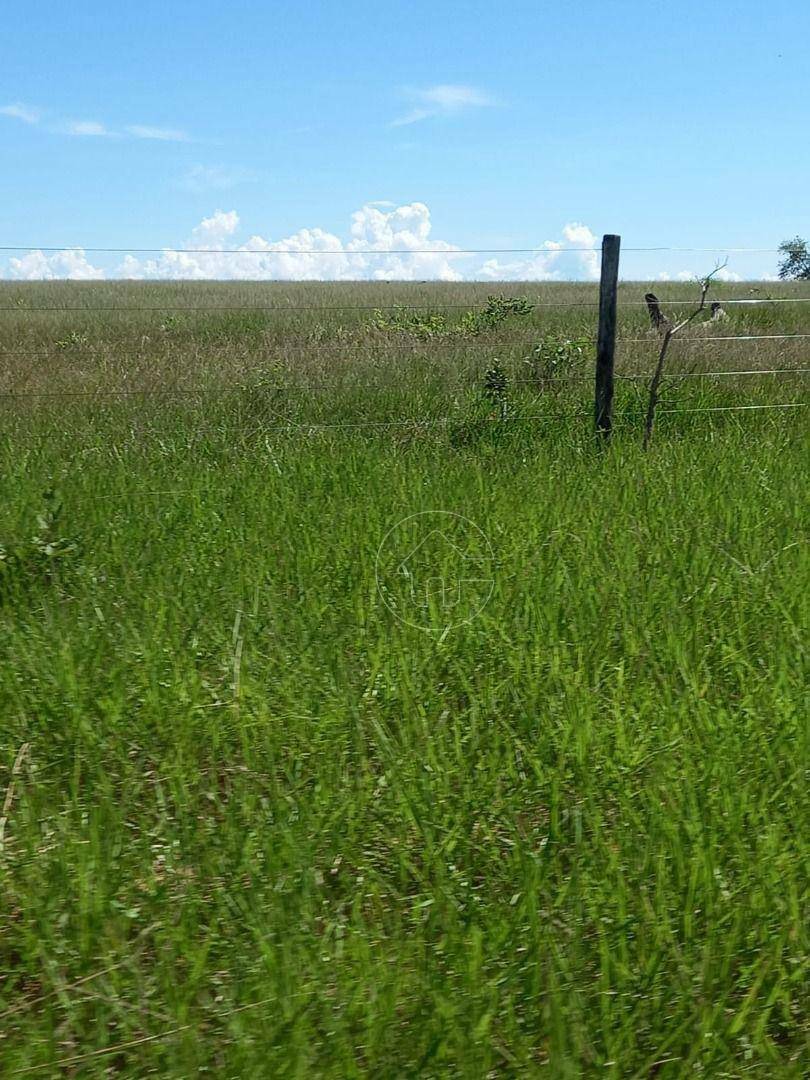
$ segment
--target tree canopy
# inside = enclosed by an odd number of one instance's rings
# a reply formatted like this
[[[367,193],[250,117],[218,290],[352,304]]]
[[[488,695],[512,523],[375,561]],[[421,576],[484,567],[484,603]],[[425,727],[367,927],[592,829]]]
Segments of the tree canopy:
[[[779,267],[779,275],[780,279],[805,280],[810,279],[810,251],[805,240],[797,236],[791,240],[782,242],[779,247],[779,251],[784,255]]]

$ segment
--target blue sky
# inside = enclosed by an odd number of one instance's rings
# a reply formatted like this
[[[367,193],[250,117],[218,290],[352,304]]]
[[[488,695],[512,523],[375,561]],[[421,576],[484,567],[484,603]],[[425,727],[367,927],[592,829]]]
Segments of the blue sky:
[[[810,233],[807,43],[810,39],[810,4],[796,0],[670,3],[581,0],[577,3],[317,2],[222,2],[57,3],[42,1],[17,6],[0,39],[0,243],[39,246],[228,247],[293,239],[286,247],[371,246],[494,248],[585,245],[605,231],[621,232],[625,246],[776,248],[781,239]],[[341,259],[339,275],[385,275],[591,276],[590,256],[491,255],[463,260],[440,251],[433,258]],[[648,277],[710,270],[716,259],[707,252],[626,253],[623,276]],[[88,254],[84,262],[45,255],[14,265],[0,253],[0,274],[123,272],[120,257]],[[773,274],[778,256],[760,253],[730,257],[729,270],[746,277]],[[182,266],[141,256],[127,264],[134,273],[169,277]],[[286,261],[286,275],[318,276],[333,256]],[[212,256],[191,267],[223,269]],[[352,214],[380,202],[358,220]],[[251,265],[274,266],[270,256]]]

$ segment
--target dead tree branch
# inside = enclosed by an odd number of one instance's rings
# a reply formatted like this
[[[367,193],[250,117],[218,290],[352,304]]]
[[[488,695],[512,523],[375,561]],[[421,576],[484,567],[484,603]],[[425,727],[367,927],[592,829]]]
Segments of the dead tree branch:
[[[660,398],[659,390],[663,376],[666,359],[670,343],[674,337],[695,320],[706,309],[706,298],[713,279],[727,264],[726,260],[700,282],[701,292],[699,304],[689,315],[677,323],[666,325],[655,370],[650,384],[643,443],[644,450],[648,448],[653,432],[656,408]],[[648,298],[651,319],[653,315],[653,309]]]
[[[669,319],[661,312],[660,302],[654,293],[648,292],[645,297],[652,328],[663,334],[671,324]]]

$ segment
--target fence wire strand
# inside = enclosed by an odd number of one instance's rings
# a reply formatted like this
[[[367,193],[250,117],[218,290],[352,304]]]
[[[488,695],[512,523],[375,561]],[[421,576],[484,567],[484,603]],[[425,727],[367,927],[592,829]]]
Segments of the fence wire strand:
[[[280,354],[298,351],[349,358],[360,352],[396,351],[427,352],[498,350],[518,348],[523,349],[535,349],[540,343],[537,338],[527,339],[521,338],[487,341],[477,337],[471,340],[457,340],[414,339],[407,341],[312,342],[305,339],[288,339],[276,345],[263,345],[264,349]],[[763,341],[791,341],[810,340],[810,333],[783,333],[775,334],[677,336],[672,339],[672,345],[707,346],[720,343]],[[0,356],[3,360],[53,357],[55,351],[73,355],[88,355],[87,346],[62,345],[56,341],[50,348],[20,351],[6,349]],[[661,339],[651,330],[647,337],[618,337],[615,345],[651,345]],[[571,344],[584,347],[597,345],[596,339],[589,337],[573,337],[566,340]],[[112,350],[121,351],[120,346],[109,344],[90,352],[89,355],[103,355]],[[136,358],[147,359],[142,353]]]
[[[448,257],[482,254],[529,254],[533,255],[586,254],[602,255],[600,247],[583,245],[577,246],[484,247],[472,248],[449,247],[415,248],[356,248],[352,249],[336,248],[252,248],[248,247],[234,248],[142,247],[65,245],[61,246],[28,244],[24,245],[0,245],[0,252],[46,252],[50,253],[77,252],[92,254],[122,254],[219,256],[224,255],[297,256],[301,255],[314,256],[326,255],[339,256],[441,255]],[[781,248],[751,248],[720,245],[712,247],[623,246],[622,252],[726,254],[782,254]]]
[[[277,318],[307,312],[422,311],[457,311],[474,309],[475,300],[470,303],[308,304],[293,303],[86,305],[69,304],[1,305],[0,312],[21,315],[50,312],[87,316],[97,313],[151,313],[166,316],[188,313],[242,312]],[[452,337],[453,327],[432,337],[419,337],[402,330],[394,340],[328,341],[291,337],[276,345],[267,343],[261,346],[268,360],[275,355],[303,352],[347,359],[380,351],[429,355],[518,349],[531,351],[539,345],[538,338],[519,337],[485,341],[486,332],[469,338]],[[201,256],[254,254],[263,256],[310,255],[371,256],[433,254],[456,256],[490,253],[537,253],[537,248],[458,249],[438,252],[432,248],[285,251],[244,248],[231,249],[80,247],[4,245],[0,252],[31,250],[54,252],[75,250],[91,253],[182,254]],[[10,401],[33,399],[83,399],[100,402],[132,397],[179,397],[222,398],[251,388],[249,383],[230,387],[177,386],[91,390],[0,390],[0,399]],[[695,333],[673,337],[673,344],[692,348],[734,343],[810,341],[810,332],[734,334]],[[446,416],[330,423],[289,421],[263,430],[389,428],[405,425],[432,425],[464,420],[462,416]],[[808,375],[810,367],[746,368],[724,370],[665,372],[665,381]],[[120,347],[105,344],[95,347],[80,339],[78,345],[55,342],[48,348],[8,349],[0,353],[1,359],[51,357],[57,348],[72,356],[103,356]],[[317,383],[280,383],[269,388],[278,394],[367,391],[375,385],[373,379],[354,384],[349,380],[322,380]],[[808,402],[782,402],[778,403],[659,408],[660,415],[804,408]],[[576,372],[559,376],[508,379],[508,387],[536,390],[538,394],[560,385],[591,382],[594,375]],[[764,305],[810,303],[810,296],[747,296],[720,297],[720,307],[760,307]],[[490,419],[511,423],[536,423],[590,414],[591,409],[560,414],[498,415]],[[599,300],[554,301],[527,298],[538,310],[597,309]],[[733,248],[675,248],[661,247],[625,247],[623,251],[738,252],[769,252],[781,249]],[[662,338],[654,328],[642,336],[618,336],[616,347],[641,345],[654,346]],[[484,389],[472,374],[469,381],[437,387],[444,392],[460,392]],[[637,383],[650,381],[650,374],[618,373],[614,376],[618,382]],[[567,342],[589,349],[596,345],[596,337],[569,335]],[[664,299],[657,302],[663,307],[695,306],[694,299]],[[647,300],[619,300],[619,309],[645,309]],[[597,248],[554,248],[554,252],[599,253]],[[140,353],[127,359],[160,361],[164,352],[150,356]],[[436,391],[436,385],[428,383],[417,390]],[[424,286],[428,282],[407,282],[407,287]],[[250,369],[238,372],[239,377],[250,378]],[[265,369],[253,368],[257,375]]]
[[[224,390],[207,387],[187,387],[129,388],[77,391],[0,391],[0,399],[15,399],[72,398],[98,400],[115,400],[121,397],[154,397],[194,396],[223,398],[251,388],[250,383]],[[810,368],[742,369],[741,370],[670,372],[664,374],[664,379],[745,377],[810,374]],[[374,384],[366,383],[361,385],[349,382],[324,381],[317,383],[278,383],[267,388],[278,393],[311,393],[367,390]],[[507,386],[533,388],[539,393],[562,384],[593,381],[593,374],[577,373],[533,379],[511,379]],[[649,382],[650,374],[628,374],[616,373],[616,381]],[[456,391],[480,389],[480,381],[451,384],[443,389]]]
[[[392,304],[292,305],[231,304],[189,305],[96,305],[90,306],[68,305],[1,305],[0,312],[22,314],[49,312],[91,314],[97,312],[175,314],[185,312],[251,312],[268,315],[290,314],[301,311],[349,312],[354,311],[394,311],[407,305],[396,303]],[[810,303],[810,297],[781,297],[777,298],[721,298],[721,305],[753,306],[789,303]],[[551,301],[531,300],[533,307],[548,309],[598,308],[599,301]],[[439,303],[407,304],[408,309],[414,311],[470,310],[470,304]],[[657,302],[662,306],[693,306],[694,300],[664,299]],[[647,308],[646,301],[619,301],[618,308]],[[505,294],[507,299],[520,297]]]

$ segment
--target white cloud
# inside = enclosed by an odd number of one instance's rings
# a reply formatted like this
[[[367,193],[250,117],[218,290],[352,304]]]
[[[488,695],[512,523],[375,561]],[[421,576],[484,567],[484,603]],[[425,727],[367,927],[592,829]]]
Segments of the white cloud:
[[[127,134],[135,138],[141,139],[162,141],[185,142],[191,141],[189,135],[185,132],[178,129],[158,127],[146,125],[137,124],[133,125],[129,125],[124,129]]]
[[[429,209],[421,202],[386,210],[370,203],[353,214],[348,241],[319,227],[305,228],[285,238],[273,241],[256,234],[240,245],[232,240],[239,226],[238,212],[218,210],[195,227],[183,251],[166,250],[156,258],[140,261],[129,256],[115,269],[115,276],[158,279],[355,280],[423,279],[461,280],[462,276],[453,263],[461,258],[454,245],[430,238],[431,226]]]
[[[471,86],[447,84],[441,84],[422,89],[413,89],[406,91],[406,95],[414,104],[412,109],[404,115],[392,121],[392,126],[400,126],[412,124],[436,116],[450,116],[470,108],[491,106],[495,101],[484,92]]]
[[[497,258],[488,259],[483,265],[478,276],[491,280],[535,280],[542,281],[565,280],[597,280],[599,276],[600,257],[597,246],[598,238],[588,227],[580,223],[570,223],[562,229],[563,241],[546,240],[537,251],[525,258],[502,262]]]
[[[87,259],[83,249],[72,249],[48,255],[39,250],[32,250],[18,258],[9,259],[9,272],[7,276],[14,280],[54,280],[58,279],[85,280],[105,278],[105,271],[92,265]]]
[[[493,104],[491,98],[482,91],[469,86],[446,84],[442,84],[427,89],[413,92],[414,94],[426,104],[448,111],[452,111],[471,106],[485,106]]]
[[[46,255],[38,250],[10,260],[5,276],[29,279],[112,277],[163,280],[181,279],[262,280],[568,280],[593,280],[599,277],[598,238],[588,226],[576,222],[563,227],[560,240],[547,240],[526,257],[503,262],[496,257],[485,260],[466,254],[451,242],[433,238],[430,211],[423,202],[395,206],[385,202],[368,203],[352,214],[347,238],[318,227],[304,228],[286,237],[274,240],[255,234],[242,243],[235,239],[241,227],[238,212],[218,209],[194,228],[181,250],[166,249],[150,259],[128,255],[108,271],[91,265],[83,251],[67,251]]]
[[[111,276],[122,279],[141,280],[146,276],[142,262],[134,256],[127,254],[115,270]]]
[[[239,224],[239,216],[235,210],[227,212],[216,210],[212,216],[204,219],[192,232],[193,246],[202,248],[219,246],[235,232]]]
[[[256,233],[244,239],[238,211],[219,209],[201,220],[176,250],[168,247],[151,257],[125,256],[116,264],[99,256],[102,267],[90,262],[85,251],[79,249],[50,253],[31,251],[0,264],[0,277],[19,279],[93,278],[263,280],[435,280],[532,281],[599,280],[600,238],[583,222],[566,223],[557,237],[544,240],[526,254],[493,253],[491,257],[470,255],[448,240],[434,238],[430,209],[421,201],[398,206],[383,200],[368,202],[352,214],[343,235],[313,225],[276,239]],[[679,272],[661,271],[656,280],[696,282],[702,274],[686,269]],[[740,282],[740,275],[722,267],[715,276],[722,282]]]
[[[65,124],[62,130],[67,134],[77,136],[104,137],[110,136],[112,133],[100,122],[88,120],[80,120],[78,121],[70,121]]]
[[[722,282],[732,283],[744,280],[740,275],[723,267],[714,272],[713,279]],[[682,270],[675,275],[675,280],[683,282],[689,282],[700,283],[706,276],[706,272],[700,273],[688,270]]]
[[[40,111],[34,107],[19,102],[0,107],[0,114],[12,118],[17,119],[27,124],[33,125],[39,122],[41,115]]]
[[[137,139],[178,142],[188,142],[192,139],[187,133],[179,129],[137,124],[126,125],[120,132],[110,129],[104,123],[94,120],[67,120],[63,119],[44,125],[47,130],[53,133],[75,136],[85,136],[128,137]],[[0,106],[0,115],[19,120],[30,125],[39,124],[42,118],[42,112],[37,108],[20,102]]]
[[[254,182],[257,178],[253,171],[239,166],[211,165],[195,164],[177,182],[177,186],[185,190],[197,193],[201,193],[211,190],[228,190],[242,184]]]

